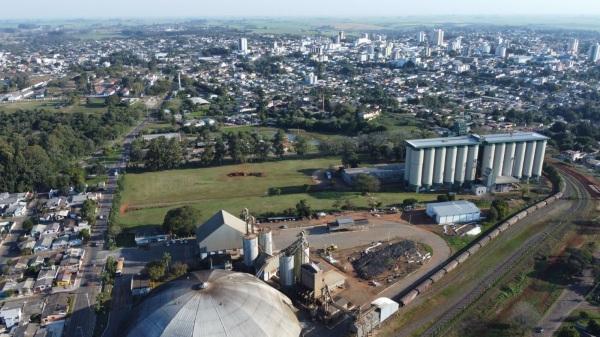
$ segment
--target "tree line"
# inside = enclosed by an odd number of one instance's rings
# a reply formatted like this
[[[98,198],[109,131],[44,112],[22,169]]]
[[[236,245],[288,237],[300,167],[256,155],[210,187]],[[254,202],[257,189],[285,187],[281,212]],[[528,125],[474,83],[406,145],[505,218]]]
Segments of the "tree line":
[[[235,132],[223,133],[212,136],[209,132],[201,133],[190,145],[175,138],[169,139],[161,137],[148,141],[138,138],[132,144],[130,159],[134,165],[142,165],[147,170],[154,171],[174,169],[182,166],[188,160],[194,159],[200,166],[217,166],[231,163],[262,162],[275,158],[283,158],[288,154],[294,154],[298,157],[303,157],[310,153],[323,156],[340,156],[344,167],[357,167],[362,161],[375,162],[399,162],[404,160],[405,150],[404,139],[403,135],[380,133],[370,134],[357,137],[337,137],[330,139],[320,140],[316,146],[311,145],[306,136],[298,135],[291,141],[282,129],[270,137],[254,132]],[[188,147],[193,147],[202,142],[202,151],[195,158],[186,152]]]
[[[75,161],[91,154],[110,140],[115,140],[140,118],[141,112],[139,108],[131,107],[111,106],[104,114],[66,113],[49,112],[42,110],[29,111],[21,110],[11,113],[0,112],[0,191],[45,191],[57,187],[64,189],[70,186],[81,186],[84,180],[84,172]]]

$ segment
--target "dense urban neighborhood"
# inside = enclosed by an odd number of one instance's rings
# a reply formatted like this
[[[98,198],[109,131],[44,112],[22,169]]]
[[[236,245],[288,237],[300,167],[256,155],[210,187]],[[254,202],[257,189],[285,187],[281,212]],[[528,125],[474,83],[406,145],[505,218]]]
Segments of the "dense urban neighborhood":
[[[233,20],[207,19],[106,22],[87,21],[0,23],[0,336],[31,337],[190,336],[520,336],[600,336],[600,130],[600,31],[540,25],[453,24],[362,25],[336,20],[302,24],[257,18]]]

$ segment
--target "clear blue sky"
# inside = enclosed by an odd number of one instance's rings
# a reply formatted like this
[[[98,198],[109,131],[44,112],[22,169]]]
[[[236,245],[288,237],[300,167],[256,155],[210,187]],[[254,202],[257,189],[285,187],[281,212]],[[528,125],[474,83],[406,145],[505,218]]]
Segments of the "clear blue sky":
[[[26,0],[22,1],[10,0],[1,0],[0,15],[1,19],[108,17],[196,17],[229,16],[241,17],[246,16],[416,16],[441,15],[600,15],[600,1],[596,0],[188,0]]]

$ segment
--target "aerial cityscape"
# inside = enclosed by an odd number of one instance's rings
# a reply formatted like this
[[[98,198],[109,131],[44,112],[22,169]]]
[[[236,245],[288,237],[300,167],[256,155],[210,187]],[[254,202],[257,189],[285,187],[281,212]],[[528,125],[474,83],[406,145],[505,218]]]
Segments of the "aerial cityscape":
[[[58,0],[53,7],[36,0],[22,6],[10,4],[0,20],[0,337],[301,337],[397,337],[600,336],[600,23],[600,6],[576,0],[568,7],[557,1],[527,3],[490,1],[489,8],[470,0],[459,0],[451,6],[438,0],[399,5],[377,0],[362,12],[358,3],[335,0],[320,7],[315,1],[247,2],[232,0],[202,6],[190,0],[148,1],[147,7],[135,0],[120,8],[110,0],[94,14],[74,0]]]

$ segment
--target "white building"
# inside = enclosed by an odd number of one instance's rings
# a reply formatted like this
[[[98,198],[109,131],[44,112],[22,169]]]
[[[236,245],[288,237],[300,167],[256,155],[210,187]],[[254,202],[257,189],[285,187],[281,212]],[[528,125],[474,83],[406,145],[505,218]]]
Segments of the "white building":
[[[568,53],[574,55],[576,55],[578,52],[579,44],[579,40],[575,38],[569,41],[568,49]]]
[[[507,49],[506,46],[502,45],[500,45],[496,47],[496,50],[495,55],[500,58],[506,58],[507,53]]]
[[[310,85],[314,85],[318,83],[318,76],[311,72],[311,73],[308,74],[305,79],[305,82]]]
[[[600,45],[598,42],[590,47],[589,56],[591,62],[596,62],[600,61]]]
[[[433,34],[434,38],[434,41],[437,46],[442,46],[444,43],[444,31],[441,29],[436,29]]]
[[[434,219],[437,223],[441,225],[445,224],[470,222],[479,221],[481,216],[479,208],[473,203],[468,201],[461,200],[459,201],[454,201],[435,203],[428,203],[426,210],[426,214]]]
[[[421,43],[425,42],[426,38],[426,33],[424,31],[420,31],[418,34],[418,42]]]
[[[247,38],[240,38],[239,43],[239,50],[243,53],[247,53],[248,49],[248,45]]]
[[[17,307],[5,305],[0,311],[0,318],[7,328],[9,329],[16,325],[18,325],[21,320],[22,315],[22,311],[20,306]]]
[[[221,210],[214,215],[208,220],[197,228],[196,235],[197,242],[201,253],[208,253],[229,250],[240,250],[242,247],[242,239],[246,232],[246,223],[242,220],[223,210]]]

